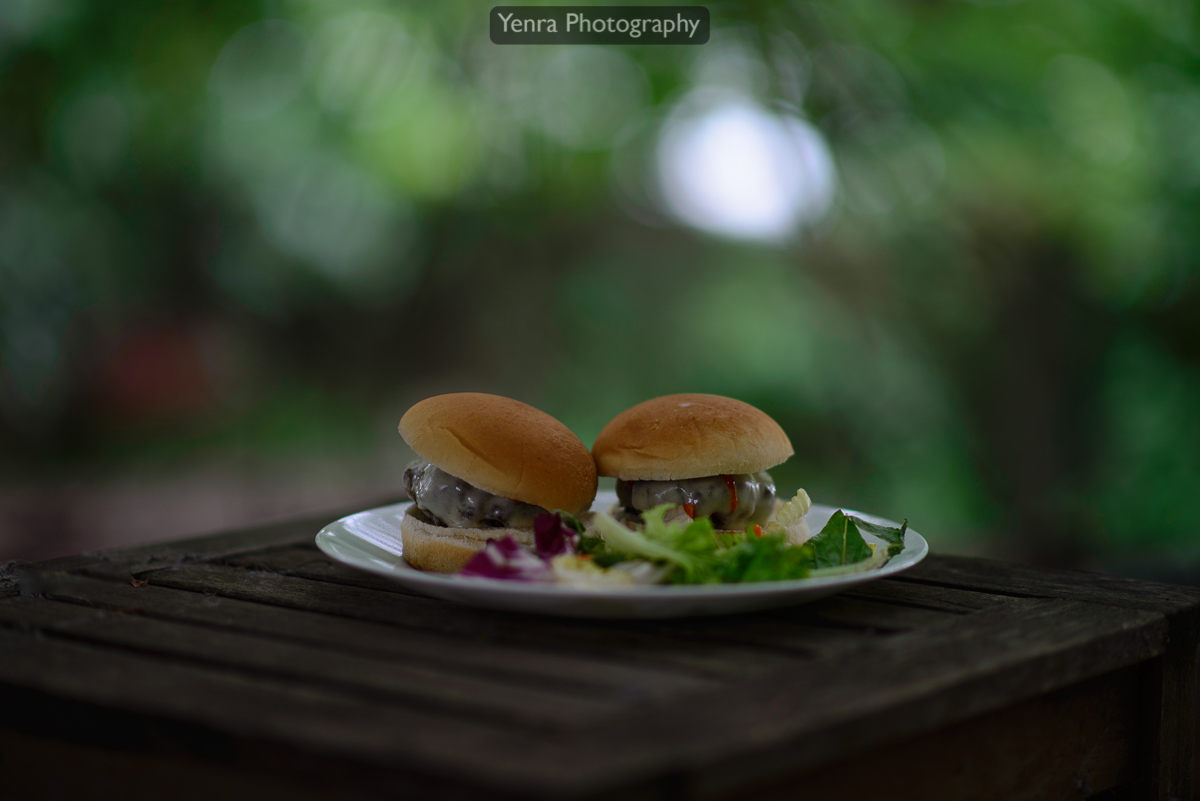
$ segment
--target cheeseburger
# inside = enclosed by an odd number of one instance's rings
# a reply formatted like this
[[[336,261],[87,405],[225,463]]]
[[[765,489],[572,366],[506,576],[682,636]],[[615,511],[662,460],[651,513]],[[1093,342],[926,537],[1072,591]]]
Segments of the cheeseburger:
[[[587,448],[565,425],[549,415],[516,400],[482,393],[454,393],[427,398],[407,410],[399,424],[399,433],[421,459],[404,472],[404,486],[412,502],[401,523],[404,558],[416,568],[439,572],[456,572],[491,539],[500,539],[510,535],[523,545],[533,546],[533,522],[538,515],[556,509],[578,514],[588,510],[595,497],[597,482],[596,466]]]
[[[600,475],[615,477],[618,502],[611,514],[628,525],[637,525],[643,511],[668,503],[690,518],[708,516],[716,530],[745,530],[748,526],[766,524],[776,511],[776,489],[767,469],[783,462],[793,454],[791,443],[781,427],[768,415],[754,407],[731,398],[701,394],[682,394],[655,398],[628,409],[609,422],[598,435],[592,450]]]

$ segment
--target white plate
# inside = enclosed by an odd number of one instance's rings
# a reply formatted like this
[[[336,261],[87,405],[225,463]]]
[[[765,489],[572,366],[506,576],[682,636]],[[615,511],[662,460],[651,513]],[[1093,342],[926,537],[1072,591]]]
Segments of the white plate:
[[[820,578],[718,585],[657,585],[622,588],[587,589],[423,572],[409,566],[402,556],[400,521],[410,503],[402,503],[361,512],[331,523],[319,532],[315,542],[324,553],[343,564],[390,578],[403,586],[426,595],[471,606],[518,612],[561,616],[603,618],[662,618],[739,613],[812,601],[848,588],[909,569],[929,553],[926,540],[910,528],[906,530],[904,550],[881,568],[868,572]],[[819,531],[838,507],[813,505],[806,518],[813,532]],[[609,508],[616,500],[614,492],[599,493],[593,509]],[[871,522],[895,527],[899,524],[876,516],[846,511]],[[864,531],[867,541],[882,542]]]

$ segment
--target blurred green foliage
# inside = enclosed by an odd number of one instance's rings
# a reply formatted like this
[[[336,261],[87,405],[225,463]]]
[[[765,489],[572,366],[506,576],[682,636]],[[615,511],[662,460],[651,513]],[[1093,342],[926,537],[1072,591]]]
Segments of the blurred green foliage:
[[[382,0],[85,4],[76,0],[18,0],[0,5],[0,443],[8,482],[68,469],[234,448],[281,454],[394,447],[393,423],[411,401],[438,391],[476,388],[519,397],[563,418],[587,443],[617,411],[655,394],[707,390],[748,400],[774,415],[792,435],[798,456],[775,472],[785,489],[804,485],[815,498],[909,520],[943,549],[994,541],[1027,556],[1062,563],[1191,541],[1200,529],[1200,301],[1196,282],[1200,200],[1200,42],[1193,5],[1182,0],[1018,3],[770,2],[713,5],[713,38],[705,47],[498,47],[487,41],[487,8],[473,3],[401,4]],[[691,229],[663,197],[661,137],[678,109],[707,92],[812,128],[835,166],[833,206],[800,219],[785,238],[755,242]]]

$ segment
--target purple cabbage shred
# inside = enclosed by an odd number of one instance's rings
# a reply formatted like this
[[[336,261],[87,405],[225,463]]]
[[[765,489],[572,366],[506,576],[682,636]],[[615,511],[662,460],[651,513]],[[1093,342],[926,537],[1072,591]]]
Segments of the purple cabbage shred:
[[[541,514],[536,517],[534,524],[534,532],[536,553],[545,560],[561,555],[576,555],[575,546],[579,538],[578,532],[566,525],[559,514]]]
[[[459,571],[459,575],[474,577],[533,582],[553,581],[553,572],[549,560],[560,555],[572,555],[576,553],[575,546],[580,536],[577,531],[565,524],[559,514],[542,514],[537,516],[534,525],[535,553],[524,547],[510,535],[498,540],[488,540],[483,549],[470,559]]]
[[[553,575],[549,562],[540,558],[521,545],[511,535],[499,540],[489,540],[483,549],[474,556],[461,568],[459,575],[475,577],[533,582],[553,580]]]

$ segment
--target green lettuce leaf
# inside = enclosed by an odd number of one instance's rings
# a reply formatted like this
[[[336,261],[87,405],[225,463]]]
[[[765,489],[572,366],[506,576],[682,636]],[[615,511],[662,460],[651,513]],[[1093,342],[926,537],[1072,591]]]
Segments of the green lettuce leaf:
[[[709,519],[664,521],[672,506],[666,504],[643,512],[643,530],[633,531],[604,512],[593,515],[593,525],[600,536],[583,535],[577,547],[580,553],[591,555],[596,565],[606,567],[628,560],[646,560],[667,570],[662,581],[678,584],[731,583],[796,579],[811,576],[836,575],[879,567],[902,548],[905,525],[898,529],[874,524],[837,511],[819,533],[802,546],[789,545],[786,532],[756,535],[749,529],[744,532],[715,531]],[[888,545],[877,549],[863,538],[861,529],[881,538]]]
[[[654,562],[668,562],[689,575],[697,570],[692,555],[664,543],[660,542],[643,532],[639,532],[628,528],[605,513],[597,513],[593,518],[593,524],[603,538],[606,550],[632,558],[647,559]],[[663,522],[659,514],[659,523]]]
[[[850,564],[871,558],[873,554],[856,526],[856,519],[837,510],[820,532],[810,539],[807,544],[814,550],[815,568],[825,568]]]
[[[868,571],[881,567],[890,559],[886,548],[878,547],[873,543],[868,543],[868,547],[872,550],[872,556],[861,561],[842,565],[820,568],[813,568],[808,575],[815,578],[849,574]]]
[[[603,545],[593,542],[594,538],[583,538],[581,551],[592,554],[599,565],[614,557],[646,559],[659,564],[669,564],[672,568],[663,579],[667,582],[681,584],[730,583],[750,581],[782,580],[805,577],[813,564],[813,549],[806,547],[795,547],[788,544],[784,534],[757,537],[753,533],[716,531],[707,516],[686,522],[680,520],[665,522],[664,517],[674,507],[665,505],[643,512],[643,531],[632,531],[602,512],[594,516],[593,523],[603,537]]]
[[[904,548],[904,535],[907,528],[907,520],[903,521],[902,525],[898,528],[875,524],[856,517],[851,517],[860,531],[865,531],[885,541],[888,545],[887,552],[888,556],[893,556],[901,552]]]
[[[742,540],[723,552],[719,571],[720,581],[729,583],[783,580],[803,578],[809,576],[813,563],[814,551],[809,545],[793,546],[787,543],[786,533],[760,536],[745,535]]]

